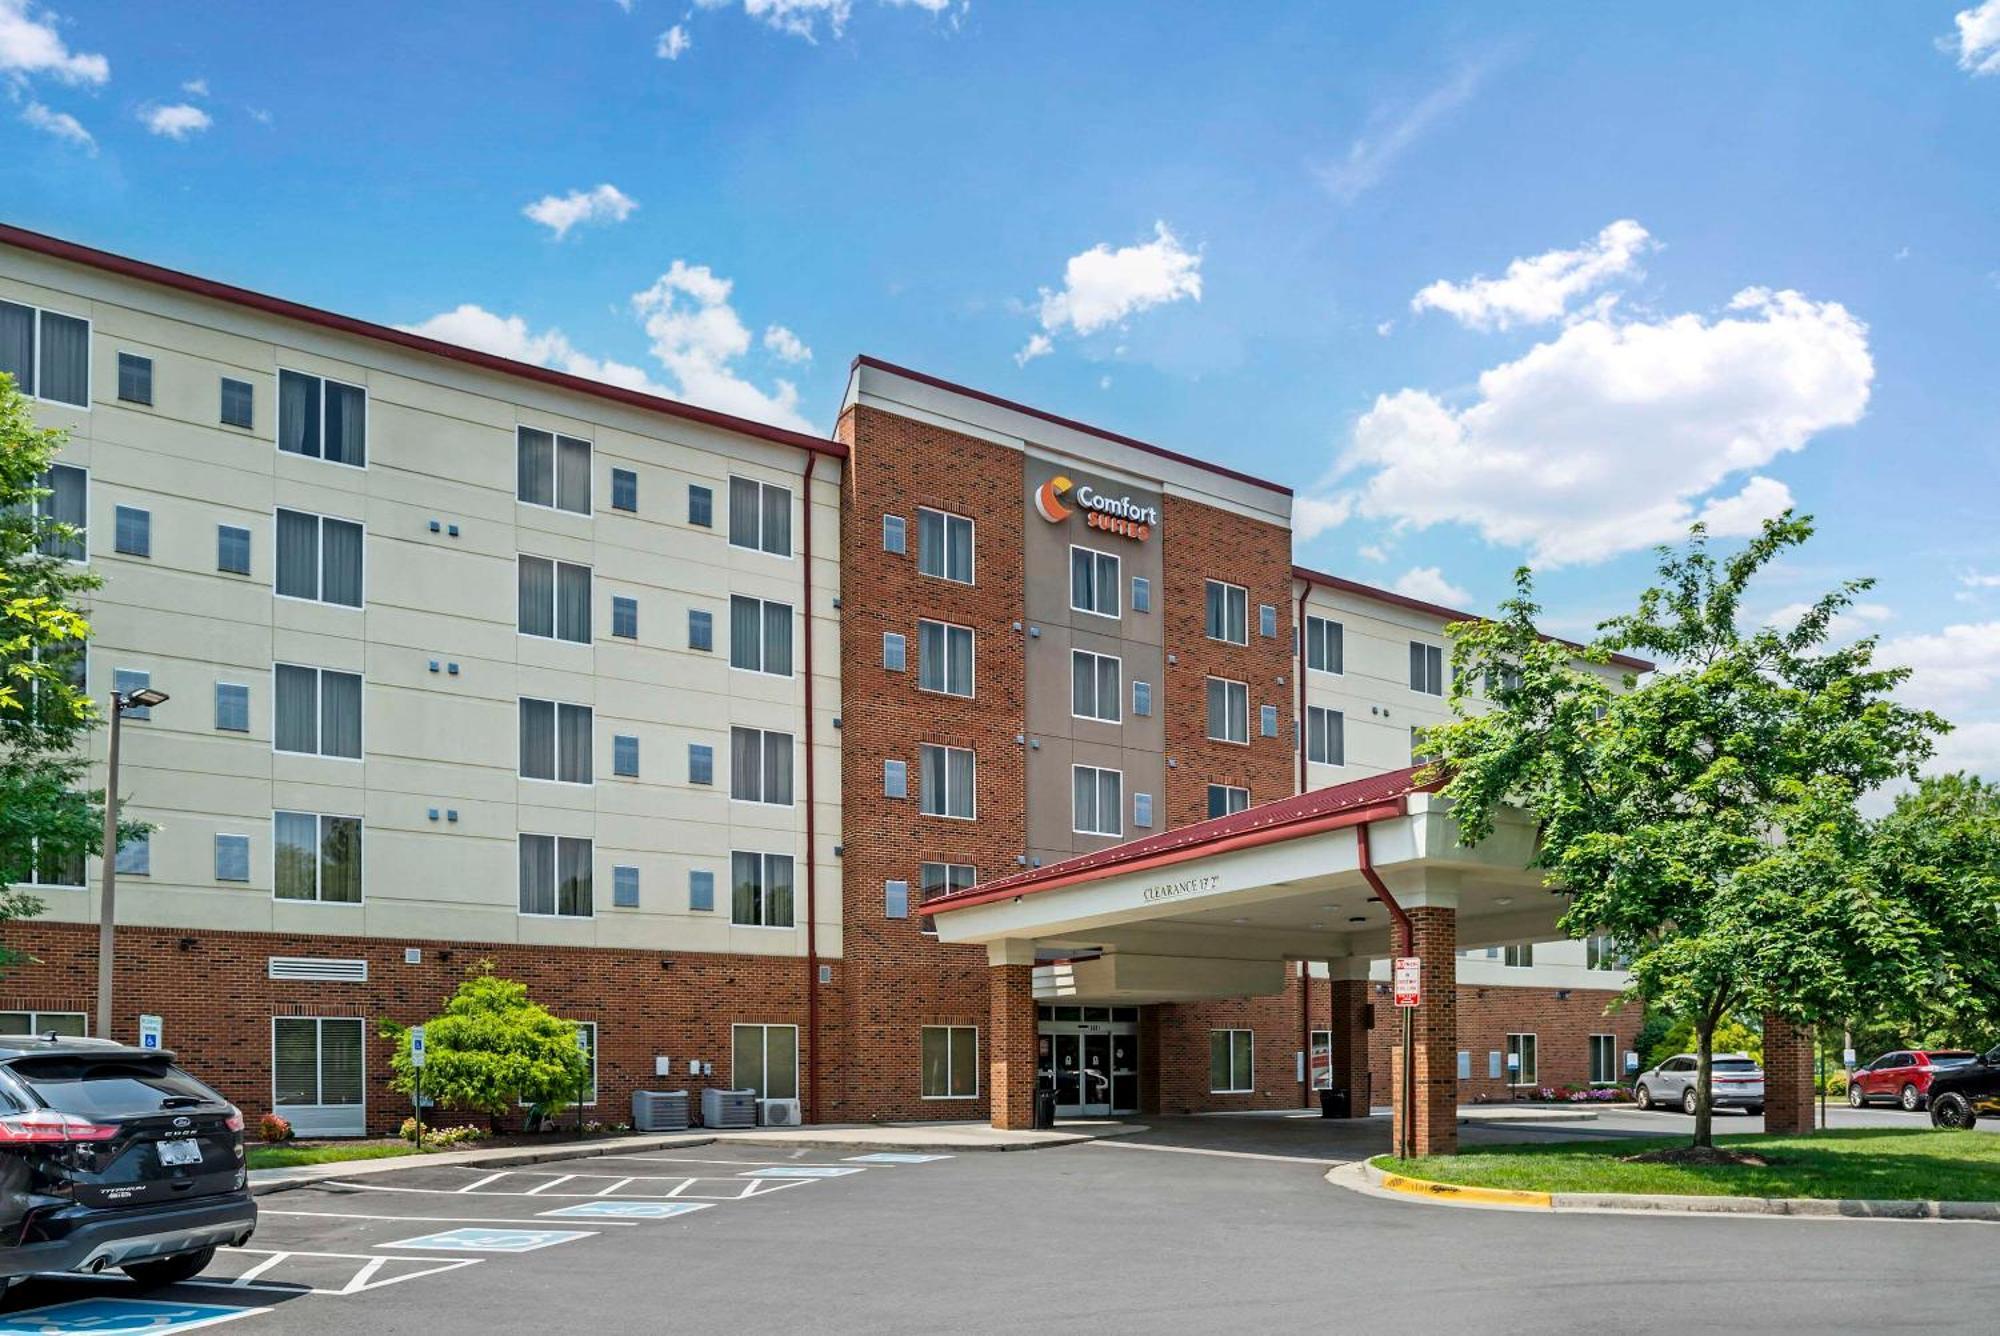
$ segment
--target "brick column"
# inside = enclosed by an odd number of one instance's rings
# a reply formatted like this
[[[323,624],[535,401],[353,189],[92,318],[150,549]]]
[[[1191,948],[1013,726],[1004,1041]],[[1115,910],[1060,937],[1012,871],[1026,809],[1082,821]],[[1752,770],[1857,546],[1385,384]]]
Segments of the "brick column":
[[[1384,1092],[1371,1091],[1369,1048],[1370,1035],[1367,1023],[1370,985],[1366,979],[1336,979],[1331,980],[1330,1015],[1328,1021],[1333,1047],[1333,1087],[1349,1091],[1351,1116],[1357,1118],[1368,1117],[1372,1099]]]
[[[1766,1132],[1792,1134],[1811,1133],[1815,1128],[1814,1099],[1814,1031],[1807,1027],[1798,1027],[1772,1014],[1764,1016],[1765,1125]]]
[[[1456,955],[1455,909],[1425,906],[1409,910],[1413,931],[1413,953],[1422,961],[1422,1005],[1414,1010],[1415,1110],[1407,1112],[1403,1106],[1402,1063],[1409,1059],[1402,1051],[1401,1015],[1384,1015],[1383,1023],[1391,1025],[1392,1063],[1393,1147],[1401,1147],[1403,1118],[1414,1117],[1416,1155],[1456,1154],[1457,1098],[1456,1059],[1457,1040],[1455,963]]]
[[[992,1125],[997,1128],[1026,1130],[1033,1128],[1033,1109],[1038,1067],[1037,1011],[1032,989],[1032,963],[989,965],[990,1013],[987,1041],[990,1068],[989,1087]]]

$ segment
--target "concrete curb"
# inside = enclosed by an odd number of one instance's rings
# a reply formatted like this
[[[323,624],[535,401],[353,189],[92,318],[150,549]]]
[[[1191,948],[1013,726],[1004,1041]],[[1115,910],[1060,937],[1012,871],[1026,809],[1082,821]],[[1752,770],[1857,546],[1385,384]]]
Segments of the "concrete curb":
[[[1327,1182],[1368,1195],[1474,1208],[1605,1214],[1675,1214],[1715,1217],[1750,1216],[1879,1221],[1960,1221],[2000,1223],[2000,1202],[1870,1199],[1770,1198],[1671,1194],[1551,1193],[1439,1183],[1388,1172],[1363,1159],[1328,1171]]]
[[[717,1139],[714,1134],[696,1133],[592,1140],[539,1147],[507,1147],[354,1160],[250,1172],[250,1192],[257,1196],[308,1186],[328,1180],[375,1176],[420,1166],[489,1166],[500,1168],[642,1151],[688,1148],[708,1144]]]

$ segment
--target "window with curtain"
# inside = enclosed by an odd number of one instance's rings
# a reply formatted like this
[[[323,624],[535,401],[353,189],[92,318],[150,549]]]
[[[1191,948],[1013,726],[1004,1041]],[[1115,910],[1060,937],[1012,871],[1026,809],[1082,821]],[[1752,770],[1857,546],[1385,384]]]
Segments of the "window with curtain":
[[[1217,784],[1209,784],[1206,789],[1207,815],[1210,819],[1236,813],[1245,810],[1249,803],[1249,791],[1245,787]]]
[[[731,797],[737,800],[787,806],[793,805],[794,737],[789,733],[734,726],[731,731]]]
[[[1344,716],[1341,711],[1310,705],[1307,710],[1307,754],[1309,762],[1331,765],[1344,765]]]
[[[1073,765],[1072,769],[1073,787],[1073,829],[1075,833],[1104,836],[1122,835],[1122,771],[1085,765]]]
[[[281,596],[359,608],[363,605],[363,526],[354,522],[281,508],[276,511],[276,557],[275,592]]]
[[[1510,968],[1531,968],[1534,964],[1534,945],[1531,941],[1505,945],[1503,955],[1503,964]]]
[[[930,508],[918,508],[918,568],[921,575],[967,584],[974,582],[974,522],[966,517]]]
[[[30,841],[32,862],[28,880],[30,884],[55,887],[79,888],[84,886],[86,877],[85,854],[82,849],[59,850],[48,845],[38,838]]]
[[[732,1026],[732,1066],[730,1079],[732,1088],[753,1090],[759,1099],[794,1099],[798,1097],[798,1027],[791,1025],[737,1024]]]
[[[522,634],[588,644],[591,638],[591,567],[522,554],[518,559],[518,629]]]
[[[789,928],[794,927],[794,860],[791,855],[737,851],[732,853],[732,923],[742,926]]]
[[[1248,708],[1246,683],[1210,677],[1206,679],[1207,697],[1207,737],[1212,740],[1236,743],[1248,743]]]
[[[298,665],[279,664],[274,668],[274,745],[278,750],[350,759],[362,758],[362,676],[355,674]]]
[[[1121,678],[1121,662],[1117,657],[1080,650],[1072,650],[1072,713],[1077,717],[1115,723],[1120,721],[1122,697]]]
[[[1238,645],[1247,645],[1247,592],[1243,587],[1209,579],[1205,584],[1206,614],[1205,632],[1208,638]]]
[[[925,815],[971,820],[975,817],[976,805],[975,753],[970,749],[929,744],[920,745],[920,812]]]
[[[22,395],[82,407],[89,405],[89,355],[90,327],[87,320],[0,300],[0,371],[10,374]]]
[[[1438,697],[1443,694],[1443,657],[1441,647],[1414,641],[1409,643],[1410,659],[1410,690]]]
[[[1306,617],[1305,636],[1306,667],[1311,670],[1335,674],[1344,674],[1344,628],[1341,622],[1310,615]]]
[[[0,371],[10,376],[19,392],[25,396],[34,397],[36,392],[35,366],[36,312],[32,307],[0,300]]]
[[[941,622],[919,620],[919,689],[965,697],[974,695],[974,634],[971,628]]]
[[[925,862],[920,865],[919,883],[921,900],[925,902],[954,892],[971,888],[976,882],[975,865],[943,862]],[[934,935],[936,930],[932,916],[919,914],[919,927],[921,932]]]
[[[611,471],[612,495],[612,509],[628,512],[636,512],[638,508],[637,497],[637,476],[636,471],[614,467]]]
[[[592,840],[539,834],[519,835],[519,908],[523,915],[578,917],[592,917]]]
[[[88,475],[84,469],[71,465],[55,464],[37,478],[37,486],[46,492],[34,501],[37,517],[43,527],[38,549],[45,555],[81,562],[87,558],[87,505]]]
[[[114,550],[121,554],[150,558],[150,511],[120,504],[114,508]]]
[[[1254,1091],[1254,1033],[1246,1028],[1210,1031],[1211,1093],[1250,1093]]]
[[[1070,602],[1073,609],[1111,618],[1120,616],[1120,560],[1117,556],[1072,545],[1070,552]]]
[[[593,712],[590,706],[523,697],[519,699],[520,756],[519,771],[522,778],[577,784],[593,783],[592,735]]]
[[[524,426],[517,428],[517,499],[524,503],[587,515],[591,513],[591,444],[584,440]]]
[[[732,596],[730,661],[733,668],[788,677],[792,675],[793,626],[791,605],[741,596]]]
[[[282,451],[354,467],[366,466],[366,396],[363,388],[281,368],[279,378],[278,448]]]
[[[282,900],[360,905],[363,898],[362,871],[363,824],[360,817],[306,812],[280,811],[274,813],[274,895]]]
[[[729,479],[729,542],[735,546],[787,557],[791,556],[791,492],[789,488],[739,477]]]
[[[928,1099],[972,1099],[978,1096],[977,1060],[977,1028],[969,1026],[921,1026],[922,1076],[922,1097]]]

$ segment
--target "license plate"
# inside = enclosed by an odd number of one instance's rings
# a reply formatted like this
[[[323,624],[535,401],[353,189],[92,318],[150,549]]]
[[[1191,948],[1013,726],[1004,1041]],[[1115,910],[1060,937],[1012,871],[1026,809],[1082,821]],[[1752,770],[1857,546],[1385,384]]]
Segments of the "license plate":
[[[158,1143],[159,1159],[163,1166],[181,1166],[199,1164],[203,1158],[201,1148],[197,1141],[191,1140],[165,1141]]]

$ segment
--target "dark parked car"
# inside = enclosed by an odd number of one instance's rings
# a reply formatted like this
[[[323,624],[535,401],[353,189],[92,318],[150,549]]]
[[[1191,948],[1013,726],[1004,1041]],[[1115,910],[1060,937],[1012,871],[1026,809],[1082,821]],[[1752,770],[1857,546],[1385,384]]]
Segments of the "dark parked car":
[[[1977,1054],[1961,1050],[1900,1050],[1886,1053],[1851,1074],[1848,1092],[1850,1105],[1858,1108],[1877,1100],[1892,1100],[1906,1111],[1915,1112],[1925,1107],[1933,1078],[1944,1070],[1975,1061]]]
[[[1934,1126],[1947,1129],[1970,1129],[1980,1116],[2000,1116],[2000,1045],[1971,1062],[1938,1072],[1934,1075],[1929,1088],[1930,1116]]]
[[[256,1206],[248,1191],[241,1112],[175,1064],[172,1053],[129,1047],[109,1040],[50,1036],[0,1036],[0,1240],[0,1291],[31,1273],[120,1270],[143,1285],[169,1285],[201,1272],[220,1245],[241,1245],[256,1228]]]

